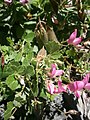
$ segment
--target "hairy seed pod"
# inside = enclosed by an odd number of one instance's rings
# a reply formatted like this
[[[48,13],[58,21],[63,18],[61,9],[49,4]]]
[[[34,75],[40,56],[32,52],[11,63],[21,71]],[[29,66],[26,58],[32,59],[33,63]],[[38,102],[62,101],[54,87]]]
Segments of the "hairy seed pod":
[[[47,29],[48,40],[54,41],[58,43],[59,43],[56,36],[54,31],[53,28],[49,27]]]
[[[36,38],[38,42],[38,45],[40,49],[44,46],[45,46],[45,45],[48,41],[48,36],[46,31],[42,24],[40,22],[40,24],[39,28],[35,31],[36,35]]]
[[[4,63],[5,65],[4,56],[2,53],[1,59],[1,63],[2,71],[4,68]]]
[[[41,34],[41,38],[44,44],[48,42],[48,36],[46,31],[44,27],[43,26],[40,28]]]
[[[41,39],[40,31],[38,30],[35,31],[36,37],[36,38],[39,48],[42,48],[43,44],[42,40]]]

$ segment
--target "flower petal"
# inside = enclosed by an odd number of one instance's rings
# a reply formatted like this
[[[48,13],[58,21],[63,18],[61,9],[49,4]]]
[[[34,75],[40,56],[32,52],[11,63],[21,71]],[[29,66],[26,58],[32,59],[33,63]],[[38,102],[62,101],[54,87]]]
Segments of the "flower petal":
[[[4,2],[8,4],[12,3],[12,0],[4,0]]]
[[[75,38],[72,43],[74,46],[78,45],[82,40],[82,38],[80,37],[76,38]]]
[[[90,83],[87,83],[84,88],[90,90]]]
[[[57,65],[53,64],[51,66],[51,71],[50,72],[52,78],[55,74],[56,72],[56,66]]]
[[[54,77],[59,76],[60,76],[65,72],[62,70],[56,70],[55,75],[54,73]]]
[[[55,87],[55,86],[51,80],[47,80],[46,84],[47,90],[50,94],[53,94]]]
[[[75,91],[77,90],[77,87],[75,82],[71,82],[73,83],[68,84],[68,89],[74,92]]]
[[[59,94],[61,92],[66,92],[66,91],[63,86],[61,81],[59,79],[58,82],[58,90]]]
[[[20,3],[23,4],[29,3],[28,2],[28,0],[20,0]]]
[[[84,88],[84,82],[82,81],[76,81],[74,82],[69,84],[68,87],[71,91],[75,92],[75,91],[79,90],[79,91]]]
[[[77,87],[78,92],[79,91],[83,89],[84,87],[84,82],[82,81],[76,81],[75,83]]]
[[[81,95],[81,91],[76,91],[75,94],[75,96],[79,98]]]
[[[73,40],[76,38],[77,34],[77,29],[74,30],[74,31],[70,36],[67,42],[69,43],[67,44],[72,44]]]
[[[84,78],[82,81],[85,83],[83,84],[87,84],[89,82],[90,74],[89,72]]]

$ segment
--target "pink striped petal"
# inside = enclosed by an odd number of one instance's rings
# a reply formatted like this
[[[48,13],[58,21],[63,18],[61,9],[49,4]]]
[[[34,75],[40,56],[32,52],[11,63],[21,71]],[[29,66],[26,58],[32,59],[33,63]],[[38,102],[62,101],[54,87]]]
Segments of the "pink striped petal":
[[[69,43],[67,44],[71,44],[76,37],[77,35],[77,29],[74,30],[74,31],[70,36],[67,42]]]
[[[84,87],[84,82],[82,81],[76,81],[75,83],[77,87],[78,92],[79,91],[83,89]]]
[[[4,2],[8,4],[12,3],[12,0],[4,0]]]
[[[48,80],[46,84],[47,90],[50,94],[53,94],[54,92],[55,86],[51,80]]]
[[[55,75],[54,73],[54,77],[59,76],[60,76],[65,72],[62,70],[56,70]]]
[[[70,83],[69,85],[68,83],[68,88],[69,90],[74,92],[75,91],[77,90],[77,87],[75,83]]]
[[[20,3],[23,4],[29,3],[28,2],[28,0],[20,0]]]
[[[87,84],[89,82],[90,74],[89,72],[84,78],[82,81],[85,83],[83,84]]]
[[[72,43],[72,45],[76,46],[77,45],[82,41],[82,38],[80,37],[76,38],[75,38]]]
[[[75,96],[79,98],[81,95],[81,91],[77,91],[73,94],[75,94]]]
[[[62,83],[59,79],[58,82],[58,90],[59,94],[61,92],[66,92],[66,91],[62,85]]]
[[[53,77],[55,75],[56,71],[56,65],[54,64],[51,65],[51,69],[50,74],[51,72],[51,77]]]
[[[79,91],[84,88],[84,82],[82,81],[76,81],[74,82],[69,84],[68,87],[71,91],[75,92],[75,91],[79,90]]]
[[[87,83],[84,88],[90,90],[90,83]]]

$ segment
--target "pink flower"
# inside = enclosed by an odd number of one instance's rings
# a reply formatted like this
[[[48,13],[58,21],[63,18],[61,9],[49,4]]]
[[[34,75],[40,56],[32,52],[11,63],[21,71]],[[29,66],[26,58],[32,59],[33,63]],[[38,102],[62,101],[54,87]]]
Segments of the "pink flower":
[[[64,84],[63,86],[61,80],[58,80],[58,93],[65,92],[66,92],[66,90],[64,86]]]
[[[58,94],[62,92],[66,92],[66,91],[63,86],[61,81],[59,79],[58,81],[58,85],[56,87],[53,83],[53,81],[49,80],[47,80],[46,87],[47,87],[47,91],[51,94]]]
[[[84,88],[88,90],[90,90],[90,83],[87,83]]]
[[[7,4],[11,4],[12,2],[12,0],[5,0],[3,1]]]
[[[77,29],[75,29],[75,30],[70,36],[68,40],[67,39],[68,44],[76,46],[82,41],[82,38],[80,37],[76,38],[77,34]]]
[[[82,81],[76,81],[69,84],[68,87],[69,90],[75,93],[76,97],[80,97],[81,91],[83,88],[90,90],[90,83],[87,82],[89,82],[90,74],[89,72],[84,78]]]
[[[84,84],[84,88],[90,90],[90,82],[89,84],[90,73],[88,73],[84,79],[81,81],[83,81],[85,85]]]
[[[47,80],[46,84],[47,90],[50,94],[54,94],[55,88],[56,90],[54,83],[53,85],[53,81],[49,80]]]
[[[89,72],[83,79],[82,81],[83,81],[85,85],[89,82],[90,74]]]
[[[69,84],[68,87],[70,91],[74,92],[76,97],[80,97],[80,89],[81,91],[84,87],[84,82],[80,81],[76,81],[74,82]]]
[[[20,3],[23,4],[29,3],[28,2],[28,0],[20,0]]]
[[[68,42],[71,43],[72,43],[72,41],[76,38],[77,34],[77,29],[75,29],[75,30],[70,36]]]
[[[56,66],[57,65],[53,64],[52,63],[51,68],[49,75],[51,78],[55,78],[56,76],[60,76],[65,72],[62,70],[56,70]]]

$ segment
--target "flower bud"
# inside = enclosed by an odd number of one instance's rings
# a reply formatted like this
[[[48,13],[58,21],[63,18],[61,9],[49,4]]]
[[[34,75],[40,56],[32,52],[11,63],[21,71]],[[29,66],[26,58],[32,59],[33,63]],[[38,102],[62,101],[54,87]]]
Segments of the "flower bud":
[[[3,1],[7,4],[11,4],[12,2],[12,0],[5,0]]]
[[[28,0],[20,0],[20,3],[23,4],[29,3],[28,2]]]

